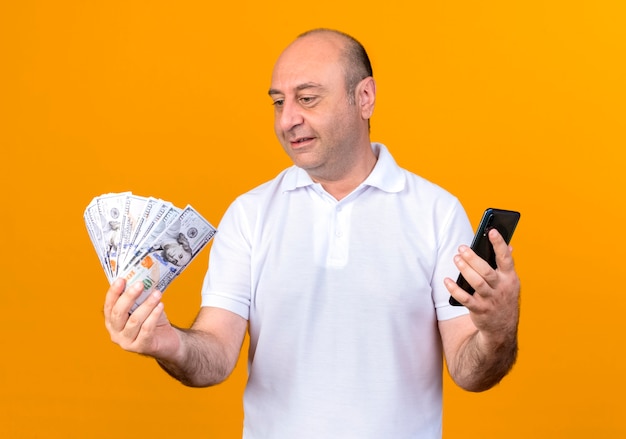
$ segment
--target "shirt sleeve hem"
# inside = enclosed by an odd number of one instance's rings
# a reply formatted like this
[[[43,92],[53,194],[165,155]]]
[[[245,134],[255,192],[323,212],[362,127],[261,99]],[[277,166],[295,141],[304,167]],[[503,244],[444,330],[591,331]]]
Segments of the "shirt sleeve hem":
[[[211,295],[202,295],[202,301],[201,305],[204,307],[213,307],[225,309],[238,315],[247,320],[249,319],[249,305],[247,304],[223,295],[212,293]]]
[[[469,313],[469,311],[466,307],[460,306],[453,306],[450,305],[446,306],[440,307],[436,309],[437,321],[449,320]]]

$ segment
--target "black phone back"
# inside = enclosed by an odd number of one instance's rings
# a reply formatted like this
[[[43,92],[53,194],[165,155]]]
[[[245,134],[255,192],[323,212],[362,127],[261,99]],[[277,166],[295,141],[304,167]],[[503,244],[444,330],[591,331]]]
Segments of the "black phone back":
[[[507,244],[510,242],[520,217],[520,212],[501,209],[487,208],[484,213],[473,240],[471,247],[475,253],[488,262],[493,269],[497,268],[495,253],[487,235],[492,228],[496,228]],[[456,283],[466,291],[471,294],[475,292],[474,288],[469,284],[460,273]],[[462,305],[452,297],[450,297],[450,304],[457,306]]]

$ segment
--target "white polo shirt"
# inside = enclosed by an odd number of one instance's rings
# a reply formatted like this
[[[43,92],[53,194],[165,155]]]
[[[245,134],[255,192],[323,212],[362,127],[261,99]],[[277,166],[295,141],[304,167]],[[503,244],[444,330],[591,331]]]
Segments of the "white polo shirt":
[[[244,397],[244,439],[310,439],[330,438],[378,439],[441,438],[442,351],[437,321],[468,313],[464,307],[451,307],[443,279],[459,275],[452,259],[460,244],[470,244],[473,230],[459,201],[443,189],[397,166],[384,144],[371,144],[379,160],[369,177],[349,195],[338,202],[301,169],[291,166],[274,179],[237,198],[224,215],[214,239],[202,294],[202,305],[227,309],[249,320],[249,378]]]

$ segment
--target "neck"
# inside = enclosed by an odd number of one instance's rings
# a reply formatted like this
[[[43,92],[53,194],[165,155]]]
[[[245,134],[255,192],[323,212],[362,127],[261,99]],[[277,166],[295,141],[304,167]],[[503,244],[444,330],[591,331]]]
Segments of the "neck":
[[[310,177],[317,183],[321,184],[325,191],[334,197],[338,201],[344,198],[357,188],[369,175],[375,166],[377,159],[372,150],[368,148],[368,153],[347,169],[343,170],[338,170],[335,175],[326,175],[316,174],[312,169],[309,172]]]

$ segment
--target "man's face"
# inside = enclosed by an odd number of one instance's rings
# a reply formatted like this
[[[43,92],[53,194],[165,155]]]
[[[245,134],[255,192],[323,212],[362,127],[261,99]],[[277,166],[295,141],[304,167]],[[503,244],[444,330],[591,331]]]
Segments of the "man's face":
[[[354,158],[357,147],[363,144],[363,136],[367,136],[367,122],[362,119],[357,105],[349,103],[345,81],[344,62],[340,55],[344,42],[335,37],[326,35],[310,35],[297,40],[283,52],[274,69],[271,86],[269,94],[275,105],[275,132],[281,144],[294,163],[308,172],[314,179],[333,180],[341,178],[349,168]]]

